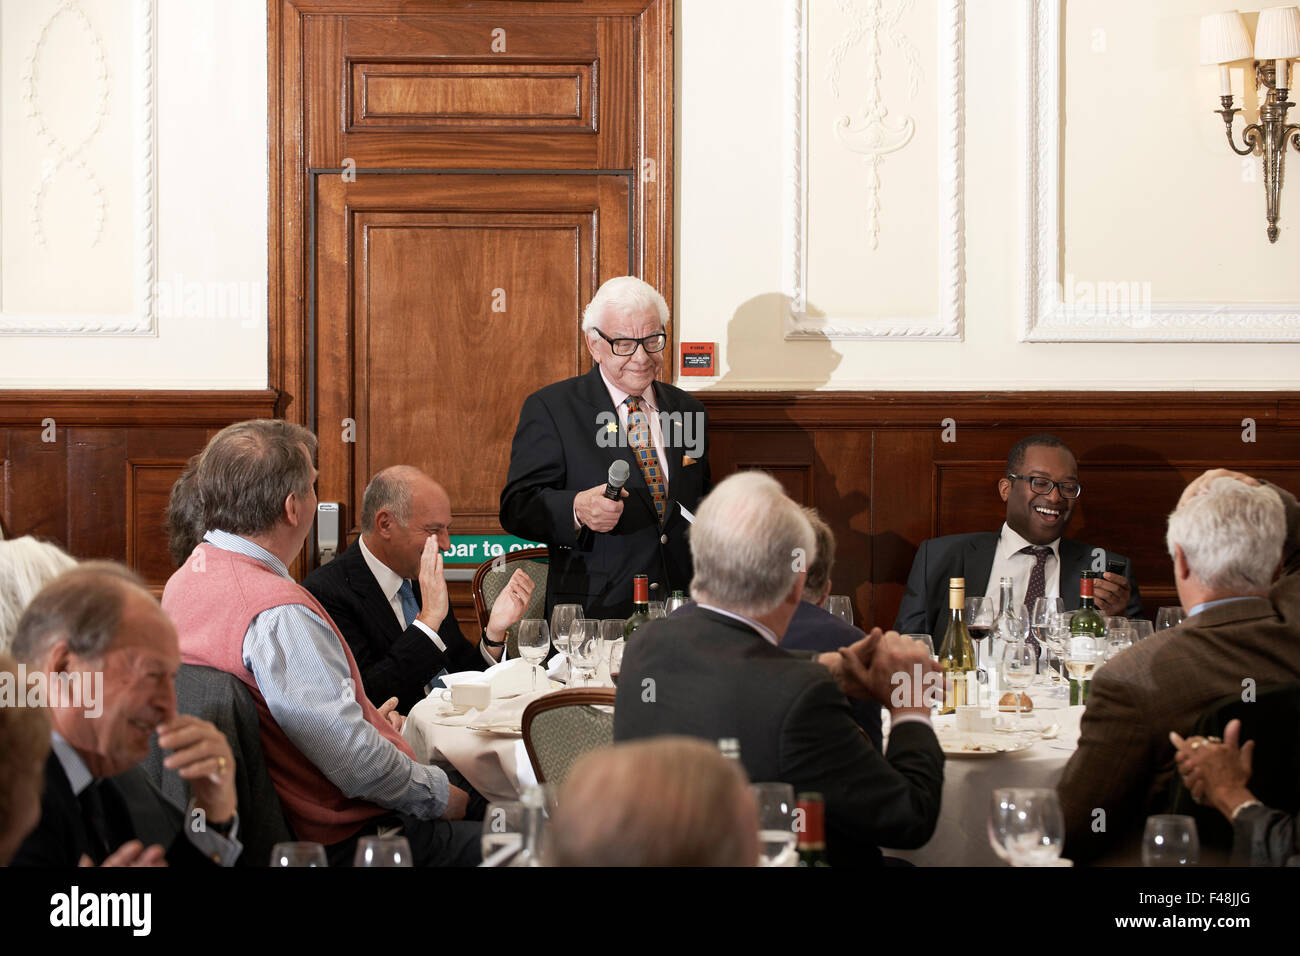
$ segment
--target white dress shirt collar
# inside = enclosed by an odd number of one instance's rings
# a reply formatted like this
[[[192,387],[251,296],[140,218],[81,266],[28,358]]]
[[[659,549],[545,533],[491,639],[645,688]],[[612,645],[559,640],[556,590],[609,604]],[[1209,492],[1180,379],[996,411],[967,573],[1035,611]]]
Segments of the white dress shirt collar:
[[[362,555],[365,562],[379,586],[386,600],[391,603],[405,580],[374,555],[367,546],[363,535],[358,540]]]
[[[997,559],[1006,559],[1016,554],[1026,547],[1036,547],[1032,543],[1025,539],[1010,527],[1005,521],[1000,533],[997,555]],[[1060,537],[1049,543],[1054,556],[1059,560],[1059,553]],[[1032,558],[1031,554],[1025,556]]]
[[[758,622],[731,611],[707,604],[699,603],[700,608],[719,614],[738,621],[753,629],[769,643],[775,646],[779,646],[780,640],[771,629]]]
[[[93,775],[76,749],[57,732],[51,730],[51,741],[52,749],[60,763],[75,797],[79,796],[94,780]]]
[[[611,383],[602,366],[599,373],[616,409],[623,405],[630,394]],[[638,397],[642,403],[642,407],[650,412],[658,412],[658,407],[654,391],[654,385],[653,380]]]

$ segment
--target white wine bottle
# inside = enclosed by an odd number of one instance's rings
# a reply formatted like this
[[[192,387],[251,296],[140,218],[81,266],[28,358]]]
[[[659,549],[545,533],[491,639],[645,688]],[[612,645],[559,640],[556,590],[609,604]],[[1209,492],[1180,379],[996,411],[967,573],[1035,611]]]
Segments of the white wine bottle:
[[[977,686],[975,682],[975,661],[972,639],[964,621],[965,592],[964,578],[951,578],[949,586],[950,619],[938,656],[939,663],[944,675],[944,692],[940,714],[955,713],[958,706],[963,706],[968,703],[968,689],[972,690]]]

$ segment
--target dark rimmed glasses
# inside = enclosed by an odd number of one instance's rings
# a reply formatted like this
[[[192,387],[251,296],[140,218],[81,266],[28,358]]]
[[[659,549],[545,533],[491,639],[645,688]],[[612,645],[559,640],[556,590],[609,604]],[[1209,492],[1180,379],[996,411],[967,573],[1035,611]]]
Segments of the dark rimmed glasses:
[[[1059,488],[1063,499],[1077,499],[1082,493],[1082,485],[1075,481],[1055,481],[1044,476],[1034,476],[1010,474],[1006,477],[1015,480],[1028,480],[1031,489],[1035,494],[1045,496],[1050,494],[1054,488]]]
[[[666,344],[666,333],[660,332],[641,338],[611,338],[603,333],[600,329],[596,327],[595,332],[609,344],[614,355],[622,357],[630,356],[634,354],[638,346],[642,347],[648,353],[657,353],[663,350]]]

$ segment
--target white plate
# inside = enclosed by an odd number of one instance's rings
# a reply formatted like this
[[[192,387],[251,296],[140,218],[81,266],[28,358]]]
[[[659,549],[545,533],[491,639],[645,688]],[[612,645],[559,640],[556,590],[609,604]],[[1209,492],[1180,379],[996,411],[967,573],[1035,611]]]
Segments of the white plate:
[[[981,733],[969,734],[954,731],[940,734],[939,738],[943,752],[947,757],[991,757],[1022,752],[1031,748],[1036,740],[1023,738],[1018,739],[1010,738],[1004,734],[994,734]]]

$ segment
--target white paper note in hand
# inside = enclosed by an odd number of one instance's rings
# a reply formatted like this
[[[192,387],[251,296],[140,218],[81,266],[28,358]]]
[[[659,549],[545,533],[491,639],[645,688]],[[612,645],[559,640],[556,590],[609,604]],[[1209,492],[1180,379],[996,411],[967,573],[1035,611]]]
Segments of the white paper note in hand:
[[[695,519],[693,513],[678,502],[679,508],[682,515],[688,523],[693,524]]]

